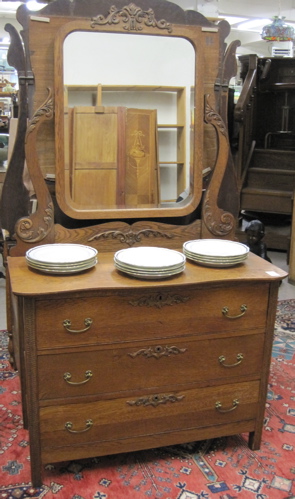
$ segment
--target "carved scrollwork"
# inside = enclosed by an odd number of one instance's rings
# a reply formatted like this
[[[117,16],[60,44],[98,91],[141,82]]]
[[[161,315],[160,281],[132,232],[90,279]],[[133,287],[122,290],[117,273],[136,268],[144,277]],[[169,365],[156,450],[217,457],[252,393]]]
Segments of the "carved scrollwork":
[[[206,99],[205,102],[205,122],[214,126],[219,129],[220,133],[224,135],[228,134],[227,133],[224,121],[223,120],[219,114],[210,106],[208,99]]]
[[[123,9],[118,9],[114,6],[112,6],[107,17],[102,16],[104,15],[99,15],[93,18],[92,19],[91,27],[95,27],[95,25],[118,24],[121,22],[125,24],[122,28],[128,31],[141,31],[143,22],[146,26],[161,29],[166,29],[170,34],[172,31],[172,25],[163,19],[158,21],[155,18],[154,12],[151,8],[145,11],[140,7],[137,7],[134,3],[130,3],[129,5],[122,8]]]
[[[54,204],[50,203],[45,211],[45,215],[43,218],[44,223],[44,227],[40,226],[33,230],[35,224],[31,218],[22,218],[17,222],[16,229],[16,233],[21,240],[31,242],[33,243],[41,241],[45,238],[47,234],[49,229],[53,223],[53,205]]]
[[[138,356],[142,356],[146,358],[152,358],[160,359],[161,357],[181,354],[186,352],[188,348],[179,348],[175,346],[166,346],[164,347],[159,345],[159,346],[145,348],[141,349],[136,352],[127,354],[133,358],[134,358]]]
[[[47,98],[42,105],[35,113],[32,119],[29,124],[27,131],[27,135],[31,133],[39,123],[40,119],[45,118],[43,117],[50,119],[53,117],[53,102],[52,91],[49,87],[48,90],[48,94]]]
[[[132,306],[136,306],[143,307],[143,306],[150,307],[154,307],[161,308],[164,306],[171,306],[176,304],[180,304],[184,303],[189,300],[189,297],[185,297],[178,295],[174,295],[158,293],[154,295],[144,296],[138,299],[139,300],[129,301]]]
[[[159,404],[174,403],[180,401],[184,398],[184,395],[181,395],[177,396],[173,394],[164,394],[162,395],[153,395],[149,397],[142,397],[135,400],[125,402],[129,405],[134,406],[147,406],[151,405],[156,408]]]
[[[38,108],[28,126],[26,133],[25,143],[27,164],[29,172],[32,176],[32,181],[34,186],[36,197],[38,200],[37,211],[29,217],[24,217],[18,220],[15,228],[16,234],[21,240],[32,243],[40,242],[45,239],[52,228],[54,223],[54,208],[52,200],[47,188],[44,182],[42,173],[39,165],[38,156],[36,148],[36,136],[38,128],[45,119],[51,119],[53,116],[53,106],[52,91],[48,87],[48,96],[42,105]]]
[[[231,232],[234,225],[234,218],[232,214],[228,212],[223,212],[218,220],[213,213],[212,209],[212,205],[209,194],[204,202],[203,211],[204,220],[211,233],[217,236],[224,236]]]
[[[99,234],[92,236],[88,241],[90,242],[94,240],[111,238],[112,239],[119,239],[120,242],[125,243],[129,246],[133,246],[136,242],[141,242],[142,238],[143,237],[147,238],[151,236],[156,237],[161,237],[169,239],[173,238],[173,235],[168,233],[158,231],[150,229],[144,229],[137,232],[129,231],[125,233],[122,231],[115,230],[103,232]]]
[[[203,217],[205,225],[214,236],[222,237],[227,235],[233,230],[235,223],[235,218],[233,214],[216,206],[216,194],[219,190],[227,165],[229,153],[229,145],[227,129],[222,118],[212,107],[209,102],[209,95],[205,95],[205,114],[204,118],[206,123],[211,124],[215,129],[217,133],[219,145],[219,151],[211,182],[209,187],[206,192],[203,207]]]

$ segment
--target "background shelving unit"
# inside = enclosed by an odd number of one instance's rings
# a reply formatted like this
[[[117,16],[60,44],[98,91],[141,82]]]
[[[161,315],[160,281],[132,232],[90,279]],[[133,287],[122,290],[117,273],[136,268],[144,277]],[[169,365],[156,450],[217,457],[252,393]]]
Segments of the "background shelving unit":
[[[187,173],[186,162],[188,145],[187,141],[188,137],[187,130],[188,126],[186,109],[187,105],[186,96],[186,87],[174,86],[139,85],[65,85],[65,106],[125,106],[129,108],[157,109],[157,120],[160,176],[161,180],[161,202],[175,202],[179,195],[185,190],[187,183],[186,177]]]

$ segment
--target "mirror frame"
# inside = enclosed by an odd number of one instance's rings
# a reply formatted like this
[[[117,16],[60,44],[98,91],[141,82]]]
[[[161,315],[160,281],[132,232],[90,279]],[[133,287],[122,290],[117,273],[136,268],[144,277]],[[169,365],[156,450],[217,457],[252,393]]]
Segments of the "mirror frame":
[[[202,185],[202,179],[196,171],[196,180],[190,183],[190,177],[195,169],[191,162],[192,155],[189,150],[198,140],[197,150],[202,151],[201,142],[203,121],[200,114],[194,118],[192,110],[196,108],[193,101],[194,97],[195,71],[196,54],[194,46],[188,38],[190,34],[189,30],[182,30],[184,36],[180,38],[176,35],[167,38],[165,30],[159,28],[159,33],[152,31],[147,34],[136,30],[126,33],[125,23],[118,26],[116,31],[106,30],[104,26],[84,21],[83,23],[69,22],[59,31],[55,40],[55,88],[65,88],[64,101],[55,100],[55,120],[56,135],[59,139],[59,145],[56,149],[56,193],[59,204],[65,213],[75,218],[93,218],[93,215],[102,218],[115,218],[118,209],[123,218],[133,217],[136,210],[136,217],[142,217],[144,213],[151,213],[154,218],[154,208],[161,211],[161,217],[168,211],[168,216],[172,209],[181,209],[185,214],[195,208],[199,202]],[[155,112],[156,116],[154,124],[157,129],[159,115],[156,104],[147,107],[139,102],[138,94],[150,92],[151,100],[153,95],[158,93],[159,99],[167,93],[173,94],[174,103],[168,106],[168,113],[179,113],[187,115],[179,121],[175,116],[175,123],[179,122],[183,127],[181,143],[185,141],[183,155],[184,155],[183,164],[173,164],[174,171],[172,173],[175,177],[175,201],[159,201],[159,191],[156,195],[157,189],[161,190],[161,185],[154,186],[155,198],[157,200],[146,206],[128,204],[124,205],[125,193],[124,175],[127,169],[127,179],[128,177],[129,149],[125,150],[126,165],[122,157],[122,150],[126,144],[118,137],[121,160],[116,170],[117,182],[113,182],[114,191],[120,187],[118,195],[118,205],[109,203],[104,205],[99,199],[88,208],[74,199],[70,184],[75,175],[75,170],[73,152],[77,149],[83,149],[83,144],[76,139],[66,154],[67,141],[66,136],[72,138],[75,129],[68,129],[67,135],[67,124],[63,118],[65,110],[74,112],[76,106],[79,113],[90,113],[97,118],[101,117],[104,111],[114,113],[126,113],[127,108],[136,108],[143,112]],[[75,80],[68,82],[65,75],[66,57],[70,57],[70,44],[71,35],[81,34],[81,42],[83,51],[87,52],[87,46],[83,39],[83,34],[88,35],[86,39],[91,51],[91,58],[86,52],[83,62],[87,61],[86,71],[92,59],[96,61],[94,65],[96,73],[95,78],[89,84],[81,82],[80,76],[72,75]],[[165,61],[169,56],[169,65],[173,66],[174,50],[178,43],[181,47],[182,61],[182,69],[186,63],[190,69],[191,75],[191,81],[182,81],[182,87],[179,81],[174,81],[174,73],[181,74],[180,68],[174,64],[174,71],[169,71],[169,78],[165,75],[165,82],[158,77],[158,72],[165,73]],[[113,94],[116,87],[118,93],[128,91],[132,95],[136,94],[137,100],[135,105],[122,104],[104,103],[105,93],[110,86]],[[141,58],[140,75],[140,84],[136,74],[126,83],[124,66],[136,66],[137,59],[133,60],[132,47],[136,36],[135,43],[140,45]],[[166,162],[159,157],[161,138],[160,132],[158,138],[153,134],[154,142],[155,161],[150,163],[150,168],[157,171],[162,179],[161,164]],[[176,204],[176,199],[186,188],[191,190],[193,186],[193,192],[182,205]],[[79,103],[79,96],[76,101],[70,98],[71,91],[76,92],[77,87],[80,94],[88,95],[88,100],[85,104]],[[105,81],[105,66],[110,66],[116,72],[116,79]],[[76,42],[74,53],[83,61],[83,53]],[[99,104],[90,101],[89,94],[94,101],[95,97],[94,93],[99,85]],[[198,134],[193,138],[193,128],[191,123],[199,121],[197,128]],[[175,149],[175,159],[180,151],[180,146],[178,142],[172,145]],[[144,75],[145,67],[149,73],[151,82],[147,83]],[[178,110],[180,97],[180,89],[186,96],[180,98],[185,101]],[[73,160],[65,167],[65,155]],[[161,53],[162,41],[165,45],[165,56]],[[153,42],[153,51],[149,52],[149,41]],[[104,63],[100,60],[100,49],[103,53]],[[108,51],[108,44],[112,42],[116,43]],[[203,99],[201,98],[197,107],[203,106]],[[176,127],[169,129],[180,135]],[[123,47],[124,42],[128,43],[129,50]],[[157,65],[155,67],[155,57],[159,57]],[[159,123],[169,123],[162,118]],[[87,189],[82,195],[84,199],[87,195]],[[65,53],[64,47],[67,42],[69,44]],[[123,76],[123,82],[120,89],[120,80]],[[145,149],[150,149],[146,140]],[[71,73],[75,66],[71,62]],[[153,54],[158,47],[159,54]],[[93,157],[91,161],[100,161]],[[121,39],[126,36],[129,41]],[[83,79],[83,63],[81,70]],[[82,161],[79,157],[79,166]],[[112,106],[125,106],[116,108]],[[84,134],[88,137],[87,130]],[[127,70],[127,78],[130,78]],[[159,128],[165,128],[160,124]],[[197,158],[200,164],[201,158]],[[167,197],[173,198],[173,194]],[[140,170],[142,165],[138,165]]]
[[[37,201],[37,211],[28,216],[23,208],[23,218],[19,218],[22,206],[17,211],[12,200],[6,207],[6,212],[10,212],[10,226],[15,226],[15,237],[26,246],[56,241],[54,212],[56,206],[44,178],[44,171],[48,167],[55,171],[56,157],[60,169],[60,138],[56,130],[60,131],[60,116],[63,99],[63,90],[58,72],[62,67],[61,47],[63,38],[72,30],[84,28],[92,30],[129,33],[127,23],[139,33],[166,36],[186,37],[196,49],[195,124],[194,134],[195,156],[194,165],[198,164],[200,168],[192,167],[191,182],[192,196],[189,203],[181,202],[174,208],[161,208],[121,210],[97,210],[88,214],[81,213],[70,219],[74,223],[73,227],[84,227],[107,220],[149,220],[186,224],[199,218],[201,223],[201,237],[233,237],[238,210],[239,196],[231,160],[227,128],[227,104],[229,79],[236,74],[235,52],[239,42],[233,42],[227,49],[225,40],[231,30],[227,21],[212,22],[196,11],[186,11],[169,0],[136,0],[136,4],[127,4],[125,0],[117,0],[115,8],[112,0],[55,0],[36,13],[29,11],[23,3],[17,11],[17,19],[22,26],[23,54],[18,50],[21,44],[17,38],[16,30],[10,25],[6,29],[14,39],[9,51],[15,59],[14,65],[18,71],[22,100],[21,123],[28,119],[25,140],[25,158]],[[204,123],[212,125],[216,135],[217,154],[206,190],[201,192],[204,143]],[[9,176],[16,174],[23,188],[22,178],[24,165],[13,159],[9,166]],[[139,16],[126,15],[126,9],[137,10]],[[17,136],[18,143],[23,139],[23,127]],[[65,210],[64,199],[58,199]],[[91,27],[93,21],[98,23]]]
[[[204,92],[205,82],[209,83],[211,78],[211,86],[215,85],[216,73],[212,79],[210,68],[206,61],[210,58],[214,67],[218,67],[218,53],[219,35],[217,27],[210,27],[210,45],[208,41],[208,30],[203,26],[174,25],[163,19],[159,24],[151,13],[153,24],[146,13],[132,4],[134,11],[138,11],[131,24],[130,5],[114,12],[103,12],[99,7],[99,15],[89,20],[77,20],[64,23],[57,33],[55,40],[55,62],[54,66],[55,80],[55,108],[56,152],[56,193],[58,203],[64,213],[73,218],[84,219],[112,219],[118,216],[118,209],[114,208],[90,209],[75,208],[75,204],[71,199],[70,191],[65,178],[64,157],[64,95],[60,92],[64,89],[63,72],[63,45],[67,36],[76,31],[126,34],[127,24],[129,37],[133,34],[165,36],[184,38],[191,43],[195,51],[194,130],[192,147],[194,152],[193,162],[190,166],[190,195],[187,200],[173,206],[168,206],[140,208],[119,208],[119,218],[145,218],[186,216],[194,211],[200,203],[202,193],[204,106]],[[149,21],[148,26],[140,20],[146,16]],[[207,69],[202,71],[198,68]]]

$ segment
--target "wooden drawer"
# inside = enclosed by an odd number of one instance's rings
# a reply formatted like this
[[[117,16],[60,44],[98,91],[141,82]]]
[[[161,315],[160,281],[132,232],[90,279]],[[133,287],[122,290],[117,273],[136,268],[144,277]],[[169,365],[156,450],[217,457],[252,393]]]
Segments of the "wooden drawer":
[[[255,420],[259,404],[259,381],[254,381],[223,386],[206,388],[200,388],[180,391],[155,393],[151,395],[134,398],[130,397],[111,400],[103,400],[87,404],[83,403],[48,407],[40,409],[40,421],[41,443],[42,452],[49,455],[52,448],[56,453],[59,447],[65,459],[68,447],[68,457],[72,459],[79,457],[79,446],[101,442],[102,446],[108,442],[124,440],[130,437],[137,438],[153,435],[181,431],[189,429],[233,424],[237,422]]]
[[[78,353],[73,351],[69,353],[39,355],[38,360],[39,386],[39,396],[42,400],[127,391],[183,384],[187,386],[192,383],[220,383],[248,375],[260,377],[264,340],[264,334],[253,334],[222,339],[195,340],[195,338],[177,339],[172,342],[156,343],[149,342],[115,346],[116,348],[90,350]]]
[[[256,283],[254,290],[252,285],[235,286],[228,288],[215,288],[198,290],[186,289],[172,289],[167,293],[160,288],[156,291],[150,289],[107,296],[95,296],[84,298],[41,300],[36,302],[36,329],[38,333],[37,343],[39,349],[63,346],[90,344],[104,344],[124,341],[141,340],[145,338],[164,338],[209,332],[252,329],[254,324],[256,329],[265,328],[267,310],[269,285],[265,283]],[[86,329],[86,332],[76,333],[68,332],[63,324],[66,319],[70,322],[68,329],[76,331]],[[228,316],[233,317],[242,315],[233,321],[223,313],[224,307],[228,307]],[[85,327],[85,321],[90,317],[92,325]],[[247,310],[243,312],[243,305],[247,305]]]

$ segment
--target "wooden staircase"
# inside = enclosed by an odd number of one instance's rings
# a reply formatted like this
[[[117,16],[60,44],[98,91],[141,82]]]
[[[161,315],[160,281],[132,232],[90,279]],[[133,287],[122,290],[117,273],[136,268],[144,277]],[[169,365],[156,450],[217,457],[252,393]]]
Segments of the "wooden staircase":
[[[247,172],[244,184],[241,190],[241,199],[240,204],[241,210],[291,215],[292,211],[292,206],[293,192],[295,188],[295,151],[286,150],[262,149],[254,148]]]
[[[293,224],[293,199],[295,184],[295,58],[260,58],[254,54],[239,56],[241,67],[240,77],[243,82],[241,93],[234,109],[234,119],[238,127],[238,145],[234,156],[240,193],[240,223],[256,218],[261,220],[265,226],[265,241],[269,249],[290,250],[290,241],[295,238]],[[237,233],[240,240],[246,236],[240,226]],[[290,254],[295,268],[295,255]],[[236,146],[233,141],[233,151]]]

